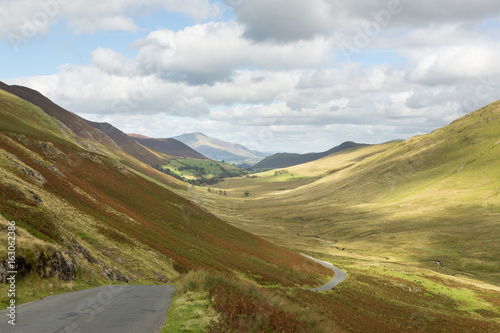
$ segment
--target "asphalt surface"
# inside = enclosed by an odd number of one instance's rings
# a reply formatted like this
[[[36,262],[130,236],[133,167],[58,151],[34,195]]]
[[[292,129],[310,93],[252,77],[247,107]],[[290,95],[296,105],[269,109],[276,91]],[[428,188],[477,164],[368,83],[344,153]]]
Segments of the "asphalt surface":
[[[320,260],[316,259],[301,253],[301,255],[302,255],[310,259],[315,261],[320,264],[334,271],[335,273],[334,277],[331,281],[324,285],[316,288],[310,289],[312,291],[324,291],[332,289],[336,286],[341,282],[345,280],[347,276],[347,273],[335,267],[331,264],[327,262]]]
[[[170,306],[174,290],[174,286],[160,285],[112,285],[61,294],[17,306],[15,327],[8,323],[7,311],[0,311],[0,332],[5,333],[110,333],[155,333],[160,331],[165,322],[166,315]]]

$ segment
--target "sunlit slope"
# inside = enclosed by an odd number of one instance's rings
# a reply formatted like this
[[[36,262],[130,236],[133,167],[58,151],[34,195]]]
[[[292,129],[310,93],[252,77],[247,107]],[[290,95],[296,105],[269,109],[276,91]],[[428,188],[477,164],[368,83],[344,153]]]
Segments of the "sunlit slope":
[[[315,184],[310,186],[318,195],[331,194],[336,198],[353,203],[377,203],[394,200],[402,200],[407,197],[419,198],[423,193],[427,199],[432,192],[438,201],[445,203],[477,200],[482,202],[486,199],[492,203],[498,203],[495,192],[500,186],[500,178],[497,171],[500,164],[500,123],[500,103],[497,102],[457,120],[451,124],[428,135],[418,136],[403,142],[387,144],[395,147],[358,161],[351,160],[345,161],[342,157],[346,154],[336,154],[327,159],[296,167],[296,173],[306,173],[321,167],[323,161],[329,164],[331,174]],[[437,189],[456,193],[453,197],[446,197],[443,192],[435,193]],[[379,145],[370,148],[375,150],[383,147]],[[309,189],[300,189],[298,191],[309,191]],[[465,195],[462,191],[467,191],[470,195]]]
[[[498,266],[500,262],[500,174],[500,103],[496,102],[461,118],[451,124],[428,135],[418,136],[403,142],[395,142],[338,153],[317,161],[287,169],[288,174],[280,176],[286,181],[282,187],[287,191],[279,191],[270,174],[263,173],[254,183],[269,181],[260,187],[255,187],[256,198],[247,205],[257,205],[262,208],[259,216],[288,224],[294,231],[301,231],[338,241],[343,246],[381,256],[420,261],[438,267],[433,261],[440,261],[447,273],[480,276],[491,281],[500,282]],[[296,187],[293,181],[301,176],[322,177],[316,181]],[[371,155],[377,148],[381,151]]]
[[[15,220],[23,243],[18,248],[18,255],[28,262],[24,274],[30,274],[30,268],[36,267],[44,256],[58,251],[68,254],[68,260],[97,276],[110,276],[109,269],[116,276],[123,276],[129,280],[142,280],[164,282],[180,273],[199,268],[244,274],[263,283],[276,283],[286,276],[288,283],[316,283],[321,268],[297,254],[274,245],[229,225],[165,188],[160,182],[154,182],[123,165],[139,162],[121,152],[106,152],[107,145],[99,144],[100,153],[87,150],[73,140],[75,133],[39,108],[8,93],[0,91],[0,208],[2,229],[7,220]]]

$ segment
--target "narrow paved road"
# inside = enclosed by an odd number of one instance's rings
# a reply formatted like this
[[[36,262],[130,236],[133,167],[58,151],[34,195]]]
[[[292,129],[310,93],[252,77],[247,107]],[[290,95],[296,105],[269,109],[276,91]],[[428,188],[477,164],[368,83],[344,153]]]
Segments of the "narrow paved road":
[[[198,197],[193,193],[191,187],[192,189],[192,185],[190,184],[189,183],[188,189],[189,193],[193,196],[197,198],[198,202],[202,202],[200,198],[201,197]]]
[[[336,286],[341,282],[345,280],[347,276],[347,273],[335,267],[331,264],[327,262],[320,260],[314,258],[301,253],[301,255],[302,255],[310,259],[315,261],[320,264],[334,271],[335,274],[333,279],[325,285],[315,288],[309,290],[313,291],[324,291],[332,289]]]
[[[174,286],[158,285],[114,285],[95,288],[52,296],[32,302],[20,305],[16,309],[16,326],[8,325],[7,311],[0,311],[0,332],[5,333],[105,333],[158,333],[164,325],[166,315],[170,306],[174,290]]]

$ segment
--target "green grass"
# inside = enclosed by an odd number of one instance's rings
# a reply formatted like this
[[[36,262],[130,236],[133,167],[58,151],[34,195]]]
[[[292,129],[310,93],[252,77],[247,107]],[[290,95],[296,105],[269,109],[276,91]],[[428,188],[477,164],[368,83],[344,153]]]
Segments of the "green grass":
[[[499,291],[485,289],[469,284],[462,283],[460,279],[441,276],[429,270],[389,262],[333,256],[318,252],[309,252],[309,254],[334,263],[348,272],[348,279],[331,291],[318,293],[295,287],[272,286],[265,287],[234,276],[228,276],[206,271],[192,271],[175,282],[177,290],[163,333],[187,330],[212,332],[231,331],[260,332],[264,331],[281,332],[297,331],[304,332],[342,332],[348,330],[359,332],[416,332],[420,331],[441,332],[495,332],[500,326]]]
[[[209,181],[214,178],[218,179],[226,177],[244,175],[246,171],[238,167],[226,163],[209,160],[205,160],[186,158],[179,158],[175,157],[169,159],[168,163],[161,166],[155,166],[158,170],[162,170],[180,179],[192,182],[194,181],[197,184],[203,181]]]
[[[106,284],[106,281],[102,278],[97,277],[88,267],[80,267],[76,272],[76,279],[73,281],[63,281],[57,278],[41,278],[37,273],[30,273],[28,276],[16,281],[16,286],[15,295],[16,305],[40,299],[51,295],[55,295],[71,291],[81,290],[99,286]],[[5,309],[9,303],[11,298],[8,296],[9,284],[2,284],[0,287],[0,308]]]
[[[498,173],[500,154],[498,127],[500,116],[500,103],[495,103],[428,135],[415,137],[410,140],[348,150],[316,161],[288,168],[285,174],[275,176],[274,171],[256,174],[256,178],[237,178],[215,185],[227,191],[227,197],[209,195],[204,188],[197,187],[195,194],[201,197],[205,207],[237,226],[288,248],[304,252],[313,250],[337,262],[348,261],[350,281],[345,283],[358,300],[363,299],[395,313],[395,321],[404,323],[404,308],[416,315],[407,327],[421,323],[440,332],[438,324],[444,317],[463,324],[459,331],[467,331],[466,327],[475,327],[469,320],[477,320],[498,329],[500,273],[498,269],[500,261],[500,227],[498,223],[500,216],[500,180]],[[366,310],[365,316],[385,318],[384,314]],[[370,325],[364,323],[360,330],[371,330]],[[405,297],[410,291],[412,303],[406,302]],[[349,294],[341,284],[338,292]],[[354,327],[352,318],[344,327]],[[346,317],[356,318],[353,313],[345,313]],[[248,198],[242,197],[245,191],[251,192]],[[374,284],[384,292],[371,288]],[[442,268],[432,261],[441,261]]]
[[[195,292],[189,291],[184,293],[176,292],[173,298],[171,307],[168,312],[166,325],[164,327],[161,332],[164,333],[189,332],[205,332],[211,323],[217,319],[217,314],[210,306],[210,300],[208,292],[199,291]]]
[[[498,127],[500,116],[500,103],[495,103],[428,135],[415,137],[410,140],[348,150],[310,163],[288,168],[286,174],[275,176],[274,171],[257,174],[258,178],[242,178],[219,184],[228,194],[227,198],[205,198],[205,203],[218,214],[232,220],[235,225],[270,239],[279,239],[280,244],[291,246],[297,234],[319,235],[323,241],[337,242],[342,247],[369,255],[421,262],[436,260],[443,261],[445,273],[474,277],[494,283],[500,283],[500,274],[497,268],[500,261],[500,227],[498,223],[500,202],[500,180],[498,173],[500,150]],[[252,194],[244,201],[239,197],[247,190]],[[298,180],[302,177],[310,180]]]

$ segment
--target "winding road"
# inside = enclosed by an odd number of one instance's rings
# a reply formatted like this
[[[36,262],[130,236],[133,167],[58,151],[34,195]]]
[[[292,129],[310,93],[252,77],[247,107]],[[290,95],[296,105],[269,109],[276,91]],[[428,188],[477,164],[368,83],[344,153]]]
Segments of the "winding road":
[[[299,254],[303,255],[303,256],[315,261],[320,264],[329,269],[333,270],[335,274],[332,280],[326,284],[322,286],[315,288],[309,290],[314,291],[324,291],[332,289],[338,285],[340,283],[345,280],[347,276],[346,272],[335,267],[331,264],[327,262],[320,260],[314,258],[301,253]]]
[[[39,300],[23,304],[16,307],[16,315],[15,326],[8,323],[7,311],[0,311],[0,333],[26,333],[30,332],[47,333],[158,333],[164,325],[175,287],[166,285],[110,285],[78,291],[47,297]]]
[[[197,198],[198,202],[202,202],[200,198],[201,197],[196,196],[192,191],[192,186],[193,185],[189,184],[188,189],[189,193],[196,198]]]

